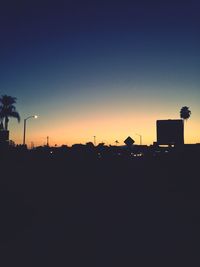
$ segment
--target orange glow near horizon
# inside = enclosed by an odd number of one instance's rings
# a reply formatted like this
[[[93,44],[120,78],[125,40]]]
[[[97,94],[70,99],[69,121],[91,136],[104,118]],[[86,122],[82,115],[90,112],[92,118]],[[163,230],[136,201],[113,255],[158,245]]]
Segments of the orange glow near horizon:
[[[120,145],[124,145],[124,141],[127,136],[131,136],[135,140],[135,144],[140,144],[140,138],[137,134],[142,135],[142,144],[149,145],[156,141],[156,120],[161,119],[176,119],[179,117],[171,116],[166,116],[166,112],[161,113],[158,115],[151,111],[147,115],[147,111],[143,111],[135,109],[131,112],[130,108],[119,110],[110,109],[108,113],[106,109],[102,111],[93,110],[93,112],[85,114],[78,113],[72,118],[68,118],[64,119],[59,116],[49,119],[49,117],[44,118],[41,116],[36,120],[32,121],[28,121],[26,137],[26,144],[30,147],[32,141],[36,147],[37,146],[46,144],[46,137],[49,136],[49,142],[51,146],[57,145],[59,146],[63,144],[70,146],[76,143],[80,143],[84,144],[87,142],[94,142],[94,136],[96,136],[96,143],[104,142],[107,145],[114,145],[116,140],[118,140]],[[197,119],[197,116],[192,116],[185,124],[185,143],[199,143],[200,139],[198,133],[200,130],[200,124]],[[19,125],[15,122],[13,122],[10,128],[10,138],[17,144],[22,143],[23,133],[23,122]]]
[[[49,136],[49,142],[53,147],[56,143],[59,146],[63,144],[70,146],[76,143],[80,143],[93,142],[96,135],[96,143],[104,142],[107,145],[114,145],[117,139],[120,145],[124,145],[124,141],[129,135],[135,140],[135,144],[140,144],[140,138],[136,133],[142,135],[142,144],[151,145],[156,139],[156,120],[169,119],[179,119],[179,111],[182,106],[187,105],[192,112],[191,117],[185,124],[185,143],[200,143],[200,110],[198,100],[198,92],[191,96],[189,91],[185,94],[178,93],[179,88],[164,88],[162,92],[152,89],[150,86],[148,89],[140,88],[133,91],[126,89],[116,91],[114,96],[114,88],[105,94],[86,94],[82,93],[73,98],[67,98],[65,92],[57,94],[53,97],[42,99],[38,102],[30,101],[30,105],[19,102],[16,106],[21,116],[21,123],[19,124],[12,118],[9,123],[10,135],[10,139],[17,144],[21,144],[23,139],[23,119],[32,114],[38,114],[38,119],[31,119],[27,121],[26,140],[27,145],[30,147],[32,142],[36,146],[45,145],[47,141],[47,136]]]

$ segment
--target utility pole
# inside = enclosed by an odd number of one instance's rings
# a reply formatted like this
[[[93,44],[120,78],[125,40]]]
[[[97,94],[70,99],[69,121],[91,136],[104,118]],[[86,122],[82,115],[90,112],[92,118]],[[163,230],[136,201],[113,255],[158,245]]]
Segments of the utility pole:
[[[34,142],[31,142],[31,149],[34,149]]]
[[[49,146],[49,136],[47,136],[47,144],[46,144],[48,148]]]
[[[26,133],[26,119],[24,119],[24,128],[23,141],[23,145],[25,145],[25,141]]]

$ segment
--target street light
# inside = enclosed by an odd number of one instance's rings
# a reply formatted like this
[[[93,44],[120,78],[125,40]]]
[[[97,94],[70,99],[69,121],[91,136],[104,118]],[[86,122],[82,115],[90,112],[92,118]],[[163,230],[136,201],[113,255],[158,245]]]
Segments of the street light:
[[[136,133],[136,136],[137,134],[140,138],[140,145],[142,145],[142,135]]]
[[[23,145],[27,144],[25,143],[26,131],[26,121],[31,118],[35,118],[35,119],[39,117],[37,115],[33,115],[31,116],[30,116],[24,119],[24,130],[23,141]]]

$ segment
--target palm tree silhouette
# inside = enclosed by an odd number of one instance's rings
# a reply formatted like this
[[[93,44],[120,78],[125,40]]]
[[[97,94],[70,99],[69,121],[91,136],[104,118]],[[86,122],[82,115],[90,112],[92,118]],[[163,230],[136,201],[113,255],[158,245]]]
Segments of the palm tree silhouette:
[[[9,117],[11,117],[16,118],[20,123],[20,116],[16,109],[14,105],[15,104],[17,99],[14,97],[9,96],[5,95],[2,95],[0,98],[0,120],[1,128],[5,129],[3,130],[8,130]]]
[[[3,124],[3,118],[1,116],[1,112],[0,114],[0,130],[3,130],[4,129]]]
[[[119,142],[117,139],[115,142],[116,146],[120,143]]]
[[[186,119],[186,122],[188,118],[189,119],[191,115],[191,110],[190,112],[189,107],[185,106],[181,108],[180,113],[180,118],[183,119],[184,122]]]

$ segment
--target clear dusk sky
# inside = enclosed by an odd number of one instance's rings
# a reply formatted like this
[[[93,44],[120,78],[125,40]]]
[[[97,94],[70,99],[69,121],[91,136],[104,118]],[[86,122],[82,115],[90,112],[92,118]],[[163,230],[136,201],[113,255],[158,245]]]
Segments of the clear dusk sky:
[[[54,1],[19,1],[8,1],[0,6],[0,95],[5,94],[17,97],[16,107],[22,118],[20,125],[15,119],[11,120],[9,126],[11,139],[18,143],[22,143],[23,127],[23,119],[30,115],[39,114],[38,120],[30,119],[27,123],[27,144],[43,145],[46,141],[46,136],[50,136],[50,145],[63,144],[84,143],[93,140],[94,134],[98,142],[113,144],[116,139],[122,144],[125,138],[130,135],[139,144],[139,137],[135,133],[142,134],[143,144],[150,144],[156,141],[156,119],[178,119],[181,106],[189,106],[192,112],[191,117],[186,124],[185,137],[186,143],[195,143],[200,142],[200,6],[200,0],[166,1],[159,0],[117,1],[96,1],[72,0]]]

